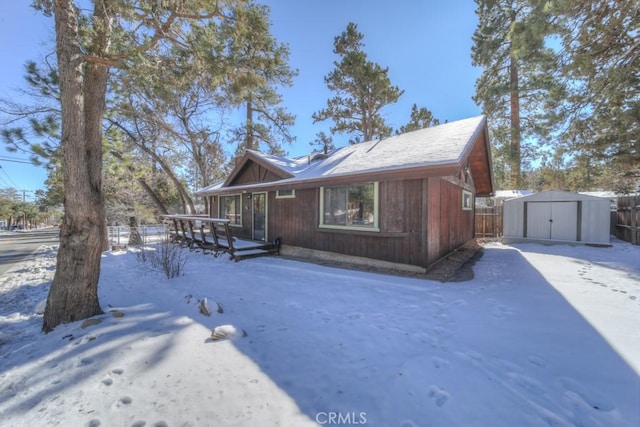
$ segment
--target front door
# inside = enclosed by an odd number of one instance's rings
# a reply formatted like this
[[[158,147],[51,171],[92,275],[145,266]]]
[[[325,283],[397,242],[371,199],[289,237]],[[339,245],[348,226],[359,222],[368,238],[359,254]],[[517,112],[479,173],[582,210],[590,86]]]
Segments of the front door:
[[[266,241],[267,237],[267,193],[252,193],[252,232],[254,240]]]

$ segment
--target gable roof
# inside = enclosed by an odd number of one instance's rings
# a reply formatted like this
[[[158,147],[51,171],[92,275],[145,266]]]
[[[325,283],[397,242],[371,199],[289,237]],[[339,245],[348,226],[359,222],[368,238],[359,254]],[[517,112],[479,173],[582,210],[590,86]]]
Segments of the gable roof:
[[[417,171],[424,175],[427,168],[441,175],[454,174],[456,170],[469,164],[474,181],[483,180],[478,187],[480,193],[493,193],[493,179],[486,121],[484,115],[471,118],[393,136],[380,140],[376,140],[348,146],[335,150],[327,155],[306,156],[298,159],[290,159],[249,150],[221,187],[215,185],[199,190],[196,195],[210,195],[230,190],[235,178],[249,162],[253,162],[271,171],[283,179],[273,182],[264,182],[232,186],[235,190],[270,187],[295,188],[302,186],[312,186],[325,181],[338,182],[361,176],[396,174],[400,171]],[[474,159],[469,159],[475,151]]]

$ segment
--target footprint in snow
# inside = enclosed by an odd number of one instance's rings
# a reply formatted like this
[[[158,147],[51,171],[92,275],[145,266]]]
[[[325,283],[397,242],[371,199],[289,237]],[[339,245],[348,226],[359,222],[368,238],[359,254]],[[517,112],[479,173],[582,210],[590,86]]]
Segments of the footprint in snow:
[[[546,364],[545,360],[537,356],[533,355],[532,355],[528,357],[528,360],[531,364],[541,368],[546,366]]]
[[[142,427],[147,426],[147,425],[146,421],[140,420],[135,422],[130,426],[133,427]],[[159,421],[151,425],[154,427],[168,427],[168,424],[164,421]]]
[[[449,368],[451,363],[447,360],[439,357],[434,357],[432,359],[433,365],[436,369],[445,368]]]
[[[435,385],[431,385],[429,393],[429,397],[435,400],[437,406],[440,407],[444,405],[448,401],[451,396],[447,391],[440,387]]]
[[[120,375],[124,373],[124,370],[120,368],[115,368],[108,372],[109,375]],[[113,379],[109,377],[107,377],[101,381],[102,384],[106,386],[111,386],[113,383]]]
[[[93,359],[89,358],[82,358],[80,361],[80,366],[86,366],[92,364],[94,362]]]
[[[616,409],[616,405],[604,395],[585,387],[580,383],[570,378],[564,377],[558,379],[558,383],[565,389],[565,396],[579,406],[586,406],[598,411],[610,412]]]
[[[132,398],[128,396],[125,396],[120,398],[115,402],[113,403],[112,408],[114,409],[118,409],[124,407],[128,407],[132,402]]]

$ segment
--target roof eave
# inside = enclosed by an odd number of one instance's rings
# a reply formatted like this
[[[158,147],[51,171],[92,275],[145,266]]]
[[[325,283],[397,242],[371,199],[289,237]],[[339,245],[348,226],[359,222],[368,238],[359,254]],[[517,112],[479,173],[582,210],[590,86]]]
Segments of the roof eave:
[[[349,183],[358,183],[388,180],[395,180],[419,178],[426,178],[436,176],[447,176],[456,174],[459,167],[459,162],[442,163],[425,165],[419,165],[411,167],[401,167],[369,170],[355,173],[338,174],[327,176],[304,179],[285,179],[281,181],[274,181],[262,183],[254,183],[240,186],[224,187],[210,191],[203,195],[210,196],[220,194],[226,194],[238,192],[248,192],[252,190],[259,190],[264,191],[264,189],[276,190],[281,189],[299,189],[312,188],[330,185],[337,185]]]

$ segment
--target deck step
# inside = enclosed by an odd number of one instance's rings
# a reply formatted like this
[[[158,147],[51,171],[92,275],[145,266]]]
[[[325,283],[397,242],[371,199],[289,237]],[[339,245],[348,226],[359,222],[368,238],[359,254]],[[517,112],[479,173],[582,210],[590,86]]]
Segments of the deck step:
[[[255,248],[242,250],[236,250],[232,256],[234,260],[238,261],[243,259],[264,256],[274,254],[278,252],[277,248],[272,247],[268,248],[259,249]]]

